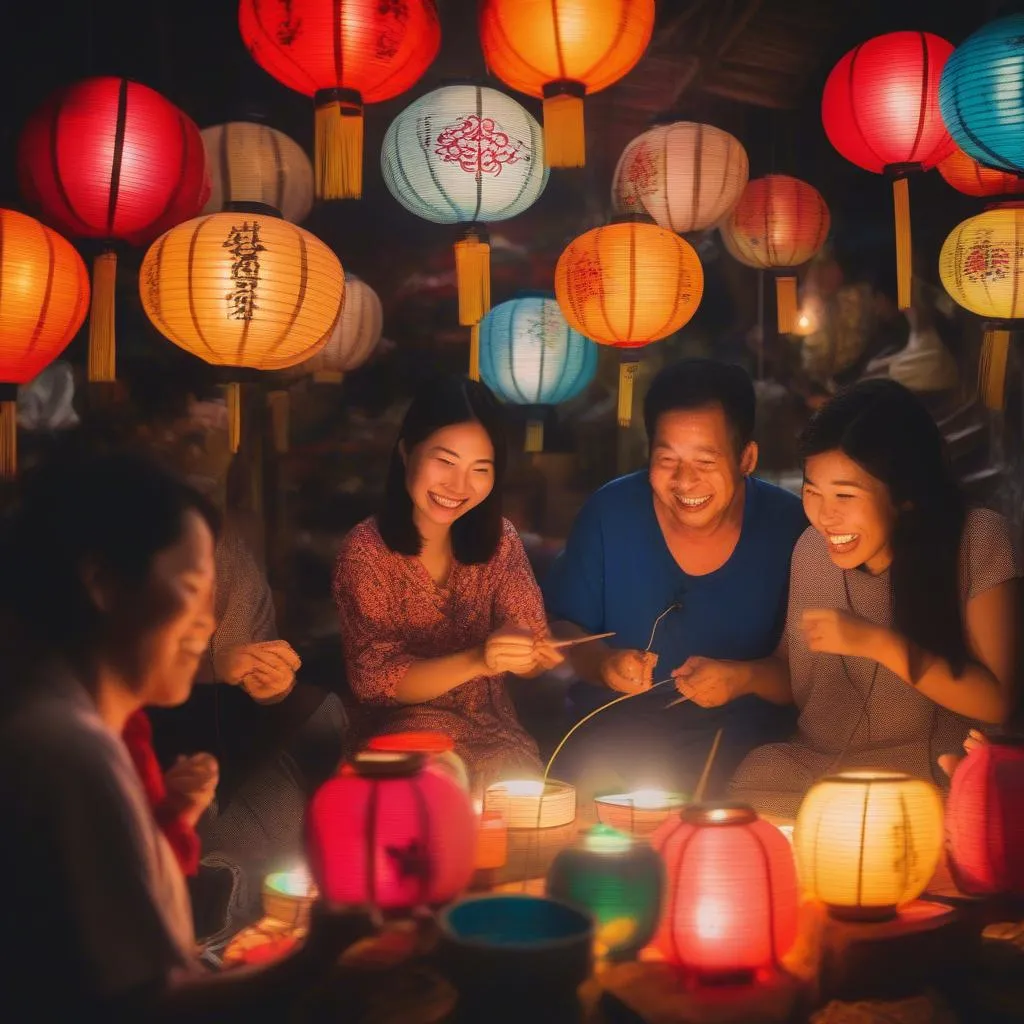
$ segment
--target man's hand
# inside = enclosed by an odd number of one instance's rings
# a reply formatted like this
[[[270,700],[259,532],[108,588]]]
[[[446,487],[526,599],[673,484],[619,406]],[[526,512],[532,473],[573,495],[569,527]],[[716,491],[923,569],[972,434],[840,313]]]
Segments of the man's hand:
[[[655,653],[635,650],[611,650],[601,665],[601,679],[611,689],[624,694],[639,693],[650,689],[653,682],[653,673],[659,657]]]
[[[740,666],[736,662],[693,656],[673,672],[676,688],[680,695],[705,708],[721,707],[742,694],[742,674]]]
[[[241,685],[252,698],[260,702],[269,702],[283,699],[291,690],[295,681],[295,674],[301,665],[301,659],[286,641],[275,640],[259,643],[236,646],[218,655],[215,660],[215,670],[218,679],[231,685]]]
[[[168,805],[194,829],[213,799],[219,779],[219,768],[216,760],[211,754],[202,753],[190,756],[179,756],[174,764],[164,775]]]

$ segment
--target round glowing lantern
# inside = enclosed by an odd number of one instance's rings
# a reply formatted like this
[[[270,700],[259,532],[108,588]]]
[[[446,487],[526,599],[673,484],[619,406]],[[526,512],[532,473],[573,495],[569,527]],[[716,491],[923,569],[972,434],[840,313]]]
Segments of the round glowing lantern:
[[[676,122],[654,126],[630,142],[620,156],[613,179],[612,198],[615,212],[650,215],[660,226],[681,234],[698,231],[717,225],[739,200],[748,180],[748,158],[744,147],[734,136],[714,126],[689,122]]]
[[[202,212],[213,213],[232,208],[237,203],[261,204],[279,212],[284,219],[296,223],[303,221],[310,212],[313,202],[313,168],[303,149],[287,135],[264,124],[244,121],[237,121],[206,128],[201,133],[212,180],[211,194]]]
[[[16,464],[17,387],[31,381],[66,348],[83,323],[88,308],[90,291],[86,268],[75,248],[63,237],[33,218],[13,210],[0,209],[0,476],[13,476]]]
[[[501,304],[490,311],[481,322],[479,330],[479,374],[488,387],[507,403],[534,408],[567,401],[581,394],[593,380],[597,367],[597,348],[590,340],[569,326],[554,296],[542,295],[524,295]],[[531,419],[527,425],[526,451],[541,451],[543,447],[543,420]]]
[[[321,348],[333,332],[340,313],[344,290],[344,273],[333,251],[312,234],[273,215],[238,211],[206,215],[179,225],[161,236],[148,250],[140,267],[139,286],[143,309],[154,326],[170,341],[211,365],[262,370],[281,370],[306,360]],[[233,384],[227,391],[232,450],[237,450],[240,426],[239,388]]]
[[[977,161],[962,150],[958,148],[937,165],[939,173],[950,186],[967,195],[975,197],[991,197],[1009,195],[1018,195],[1024,192],[1024,175],[987,167]]]
[[[600,822],[617,830],[640,836],[646,836],[654,832],[669,817],[677,814],[687,801],[685,794],[649,788],[622,793],[607,794],[595,797],[594,804],[597,817]]]
[[[395,118],[385,134],[381,157],[384,182],[398,202],[412,213],[434,223],[467,225],[465,237],[454,246],[459,296],[459,323],[467,325],[477,324],[490,307],[489,242],[481,224],[508,219],[525,211],[538,199],[547,184],[548,170],[544,165],[541,128],[529,112],[509,96],[488,87],[471,84],[455,84],[439,88],[413,102]]]
[[[322,896],[331,904],[369,904],[389,911],[447,904],[468,886],[474,870],[476,823],[469,797],[459,785],[441,772],[423,770],[423,757],[413,754],[370,752],[357,755],[351,765],[323,785],[312,798],[307,815],[310,868]]]
[[[42,218],[68,236],[100,240],[106,247],[95,259],[89,334],[89,379],[95,381],[115,380],[115,312],[116,256],[111,247],[115,241],[144,245],[176,222],[196,215],[205,201],[209,182],[199,129],[184,113],[154,90],[123,78],[97,76],[63,88],[52,95],[30,116],[18,143],[18,169],[21,188],[26,200],[41,212]]]
[[[547,162],[550,167],[579,167],[585,164],[584,96],[601,90],[620,80],[639,62],[651,38],[655,16],[655,0],[561,0],[557,4],[541,0],[482,0],[479,21],[481,42],[488,68],[507,85],[520,92],[543,99]]]
[[[1024,897],[1024,741],[993,739],[969,751],[954,773],[946,806],[946,836],[950,865],[958,885],[964,891],[975,894],[1010,894]]]
[[[566,319],[573,328],[594,341],[628,351],[669,336],[687,323],[696,312],[703,294],[704,280],[702,267],[694,247],[672,232],[651,223],[623,221],[591,230],[573,240],[560,256],[555,271],[555,295]],[[618,416],[620,425],[627,426],[631,421],[633,382],[638,364],[634,358],[624,358],[620,369]]]
[[[811,184],[786,175],[768,175],[748,183],[741,197],[721,227],[721,233],[731,254],[741,262],[754,268],[775,270],[778,326],[780,333],[793,333],[797,315],[797,277],[792,274],[778,272],[780,268],[795,268],[807,262],[817,254],[826,240],[830,226],[830,213],[822,196]]]
[[[675,818],[664,823],[650,840],[665,861],[667,876],[664,909],[654,944],[667,960],[703,981],[749,981],[776,970],[796,941],[799,893],[792,851],[784,835],[749,808],[741,804],[690,805]]]
[[[856,920],[885,920],[894,916],[900,907],[920,897],[938,865],[943,843],[943,808],[940,794],[932,783],[900,773],[857,769],[824,778],[809,789],[799,809],[793,839],[800,880],[806,894],[826,904],[833,916]]]
[[[445,733],[421,731],[409,731],[373,737],[366,745],[369,751],[397,753],[412,753],[421,755],[426,759],[426,768],[435,768],[446,774],[464,790],[468,792],[470,788],[468,771],[464,762],[455,752],[453,739]]]
[[[927,32],[901,31],[882,35],[866,41],[847,53],[830,72],[824,90],[822,104],[823,125],[830,142],[843,157],[865,170],[893,177],[895,213],[898,305],[901,310],[910,307],[912,273],[908,173],[932,168],[952,152],[955,144],[946,129],[939,106],[939,80],[953,48],[948,41]]]
[[[315,191],[318,199],[358,198],[362,195],[363,104],[390,100],[414,86],[438,54],[442,34],[434,0],[402,0],[398,2],[362,0],[240,0],[239,23],[242,38],[255,62],[286,87],[313,98],[316,110],[315,129]]]
[[[595,920],[595,938],[600,951],[613,961],[631,959],[650,942],[657,928],[662,902],[665,874],[663,861],[650,845],[603,825],[599,825],[587,831],[578,846],[562,850],[555,858],[548,872],[546,885],[548,895],[589,912]]]
[[[986,23],[957,47],[943,69],[939,90],[939,103],[946,126],[960,148],[982,164],[1017,174],[1024,174],[1024,141],[1021,137],[1021,123],[1024,116],[1024,97],[1019,86],[1024,72],[1024,14],[1017,13]]]

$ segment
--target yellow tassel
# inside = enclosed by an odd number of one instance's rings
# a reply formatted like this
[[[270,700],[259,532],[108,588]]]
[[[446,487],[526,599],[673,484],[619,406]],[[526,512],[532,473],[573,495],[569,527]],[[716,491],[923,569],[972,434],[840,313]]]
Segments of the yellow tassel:
[[[897,283],[897,303],[900,310],[910,309],[911,303],[912,251],[909,187],[909,181],[905,176],[893,179],[893,189],[896,239]]]
[[[313,372],[313,382],[319,384],[338,384],[342,383],[344,377],[344,373],[337,371],[322,370]]]
[[[89,382],[111,382],[115,380],[115,299],[117,258],[114,252],[109,251],[98,254],[93,265],[92,295],[89,324],[88,367],[87,374]]]
[[[288,390],[274,390],[267,393],[267,402],[271,417],[271,425],[274,447],[275,451],[279,454],[286,454],[289,450],[290,420],[290,396]]]
[[[543,421],[537,420],[529,420],[526,425],[525,441],[524,448],[525,452],[530,453],[542,452],[544,443],[544,425]]]
[[[623,361],[620,365],[618,400],[618,422],[621,427],[629,427],[632,419],[633,396],[634,382],[639,366],[639,362],[629,361]]]
[[[315,114],[315,194],[318,199],[330,200],[362,198],[363,138],[363,117],[361,104],[353,98],[346,97],[340,98],[332,89],[323,101],[317,103]]]
[[[464,326],[477,324],[490,309],[490,245],[477,230],[470,229],[464,238],[455,244],[455,257],[459,307],[459,323]]]
[[[15,387],[15,399],[0,401],[0,479],[11,479],[15,477],[17,468],[17,405],[16,396],[17,390]]]
[[[1010,334],[1008,330],[985,330],[979,362],[979,381],[978,386],[979,394],[986,407],[995,410],[1002,410],[1005,405],[1005,386]]]
[[[548,167],[555,168],[581,167],[585,165],[586,153],[583,96],[561,92],[544,98],[543,109],[545,152],[545,161]]]
[[[792,334],[796,325],[798,301],[797,296],[797,278],[790,276],[778,276],[776,280],[777,315],[778,327],[779,334]]]
[[[480,351],[479,324],[475,324],[471,325],[470,345],[469,368],[469,379],[476,381],[480,381]]]
[[[227,406],[229,447],[233,454],[238,452],[241,438],[241,386],[237,383],[230,383],[223,386]]]

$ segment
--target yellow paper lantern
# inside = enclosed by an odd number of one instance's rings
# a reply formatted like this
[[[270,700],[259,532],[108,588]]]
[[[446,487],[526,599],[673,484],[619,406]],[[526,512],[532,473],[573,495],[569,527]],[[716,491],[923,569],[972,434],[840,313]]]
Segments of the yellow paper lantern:
[[[793,842],[802,886],[806,894],[825,903],[835,917],[859,920],[885,920],[895,915],[899,908],[920,896],[936,871],[943,845],[943,808],[940,794],[932,783],[897,772],[862,770],[845,772],[824,778],[809,790],[798,812]]]

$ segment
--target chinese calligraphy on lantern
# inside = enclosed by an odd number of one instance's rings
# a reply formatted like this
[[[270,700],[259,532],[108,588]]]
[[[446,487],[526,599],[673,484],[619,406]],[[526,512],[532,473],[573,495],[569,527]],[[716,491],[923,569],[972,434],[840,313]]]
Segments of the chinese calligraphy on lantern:
[[[963,272],[966,278],[973,283],[994,282],[1002,280],[1007,277],[1011,269],[1011,253],[1005,248],[992,244],[988,238],[981,237],[966,253],[963,262]]]
[[[595,299],[602,300],[604,295],[604,285],[603,276],[599,260],[588,253],[580,254],[569,272],[572,292],[579,304]]]
[[[281,9],[281,14],[276,31],[277,43],[288,48],[294,44],[302,29],[302,19],[293,11],[293,0],[279,0],[279,5]]]
[[[542,346],[546,349],[552,351],[565,339],[566,324],[564,318],[556,304],[549,302],[545,302],[539,311],[539,315],[530,321],[524,332],[525,336],[537,345]]]
[[[390,59],[396,56],[403,40],[409,16],[407,0],[378,0],[377,11],[381,21],[376,43],[376,56],[382,59]]]
[[[653,194],[656,189],[656,167],[652,151],[648,145],[642,144],[636,146],[629,159],[623,176],[627,186],[622,191],[622,203],[626,210],[635,211],[643,209],[642,198]]]
[[[232,226],[227,238],[221,245],[230,251],[232,258],[230,273],[232,288],[226,295],[229,319],[250,321],[258,307],[256,303],[256,291],[260,277],[259,254],[267,248],[261,244],[259,234],[259,223],[255,220],[251,222],[246,221],[239,227]]]
[[[523,145],[512,141],[507,133],[500,130],[493,119],[473,114],[442,130],[437,136],[435,152],[445,163],[456,164],[469,174],[499,176],[505,166],[515,164],[522,158],[529,159],[529,154],[523,152]]]

